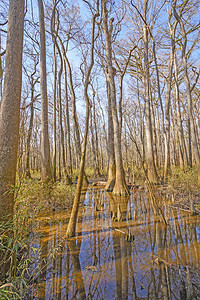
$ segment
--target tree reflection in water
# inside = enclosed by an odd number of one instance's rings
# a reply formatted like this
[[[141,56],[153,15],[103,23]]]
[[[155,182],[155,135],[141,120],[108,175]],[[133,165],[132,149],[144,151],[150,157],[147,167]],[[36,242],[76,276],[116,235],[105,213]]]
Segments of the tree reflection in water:
[[[170,225],[166,227],[153,212],[150,202],[143,191],[126,198],[115,197],[97,188],[90,188],[82,194],[82,202],[77,227],[77,237],[69,240],[65,240],[65,235],[68,217],[67,212],[59,212],[47,217],[38,217],[34,220],[32,245],[36,250],[33,254],[30,250],[30,258],[35,257],[30,269],[34,274],[34,282],[29,290],[29,299],[167,299],[200,299],[200,272],[199,268],[200,256],[200,244],[199,240],[200,230],[199,216],[192,216],[165,205],[165,215]],[[127,227],[131,229],[135,237],[134,243],[125,240]],[[42,272],[33,272],[38,269]]]

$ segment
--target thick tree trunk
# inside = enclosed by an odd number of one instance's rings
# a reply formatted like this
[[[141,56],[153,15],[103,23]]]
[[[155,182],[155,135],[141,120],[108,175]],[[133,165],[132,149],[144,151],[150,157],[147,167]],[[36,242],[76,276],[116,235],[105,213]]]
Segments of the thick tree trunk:
[[[47,89],[46,66],[46,41],[45,34],[44,13],[43,0],[38,0],[39,13],[40,35],[40,77],[41,99],[41,147],[42,179],[45,182],[49,182],[52,178],[51,166],[50,155],[49,135],[48,130],[48,106]]]
[[[116,95],[114,75],[114,71],[112,63],[112,46],[111,42],[112,34],[112,25],[113,19],[110,20],[110,26],[108,26],[108,17],[107,4],[107,0],[103,0],[102,3],[103,30],[104,31],[105,41],[106,57],[108,73],[108,80],[110,88],[111,104],[112,110],[112,114],[114,133],[114,146],[115,154],[116,172],[116,176],[115,185],[113,191],[114,194],[121,195],[125,195],[130,194],[126,184],[125,179],[123,167],[121,147],[120,128],[118,120],[116,100]]]
[[[24,22],[24,0],[10,0],[8,20],[7,37],[6,51],[5,74],[3,93],[2,100],[0,104],[0,216],[1,218],[9,214],[12,218],[14,202],[14,195],[11,191],[15,185],[17,158],[19,136],[20,109],[21,93],[22,71],[23,30]]]

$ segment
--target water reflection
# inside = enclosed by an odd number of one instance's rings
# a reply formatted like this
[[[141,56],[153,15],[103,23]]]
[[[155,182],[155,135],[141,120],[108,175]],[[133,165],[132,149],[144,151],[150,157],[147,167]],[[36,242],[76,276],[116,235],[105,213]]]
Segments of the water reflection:
[[[165,215],[170,225],[166,227],[154,213],[147,197],[141,192],[126,198],[113,197],[111,193],[106,193],[102,190],[95,188],[90,188],[82,194],[81,206],[77,226],[77,237],[66,241],[65,234],[69,216],[65,211],[35,218],[33,227],[30,257],[34,258],[34,262],[30,267],[33,277],[33,283],[25,299],[83,299],[200,299],[200,271],[199,267],[200,257],[200,244],[199,240],[200,230],[199,216],[193,216],[165,205]],[[130,228],[135,237],[134,243],[126,240],[127,228]]]

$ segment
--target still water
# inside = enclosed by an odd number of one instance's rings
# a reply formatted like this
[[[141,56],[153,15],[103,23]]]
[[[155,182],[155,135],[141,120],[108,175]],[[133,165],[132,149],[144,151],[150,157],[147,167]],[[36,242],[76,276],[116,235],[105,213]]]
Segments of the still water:
[[[77,227],[77,237],[66,241],[65,235],[69,216],[68,211],[50,212],[35,217],[32,224],[30,256],[33,262],[30,267],[30,271],[33,275],[33,282],[25,299],[131,299],[200,299],[200,217],[174,208],[169,205],[165,205],[164,214],[169,226],[165,226],[158,216],[154,214],[149,201],[144,192],[133,193],[127,198],[115,197],[99,188],[89,187],[82,194]]]

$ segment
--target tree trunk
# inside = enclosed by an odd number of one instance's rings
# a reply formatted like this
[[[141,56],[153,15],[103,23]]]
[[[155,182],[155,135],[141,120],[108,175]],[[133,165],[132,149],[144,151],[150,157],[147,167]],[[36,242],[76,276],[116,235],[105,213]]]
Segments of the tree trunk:
[[[15,185],[17,158],[18,145],[19,137],[20,109],[21,93],[22,71],[23,32],[24,22],[24,0],[10,0],[9,9],[7,35],[6,54],[4,86],[2,100],[0,104],[0,216],[3,217],[9,214],[12,218],[14,202],[14,195],[11,191]]]
[[[31,179],[30,166],[30,145],[32,134],[33,125],[34,113],[34,109],[33,102],[32,102],[30,107],[31,109],[31,113],[29,126],[28,133],[27,141],[26,152],[27,152],[26,155],[27,155],[26,158],[26,164],[25,173],[25,177]],[[32,94],[31,99],[33,99],[33,91],[31,91]]]
[[[65,91],[65,95],[66,113],[66,122],[67,128],[66,132],[67,138],[67,156],[66,154],[69,170],[70,174],[72,174],[72,154],[71,145],[70,130],[70,126],[69,109],[69,99],[68,95],[67,80],[67,76],[66,63],[63,58],[64,64],[64,73]]]
[[[99,148],[98,137],[97,126],[96,113],[95,96],[95,91],[93,91],[93,117],[94,133],[94,138],[96,154],[96,175],[99,176],[100,176],[100,172],[99,159]]]
[[[169,71],[167,81],[167,87],[165,103],[165,125],[166,123],[165,130],[164,140],[165,146],[165,153],[164,172],[164,181],[166,181],[170,167],[170,152],[169,148],[170,144],[170,115],[171,95],[172,75],[172,74],[174,62],[175,44],[175,32],[177,23],[175,22],[173,29],[171,28],[170,27],[171,41],[171,50],[170,54]]]
[[[55,43],[53,48],[54,54],[54,89],[53,106],[53,179],[55,183],[56,181],[56,169],[57,151],[56,134],[57,125],[56,122],[56,113],[57,101],[56,97],[57,91],[57,65],[56,54]]]
[[[182,121],[181,117],[180,100],[179,92],[178,75],[178,69],[176,57],[175,55],[174,60],[175,79],[175,91],[176,105],[178,124],[178,136],[179,154],[179,165],[182,170],[184,170],[185,163],[184,160],[184,146],[185,142],[184,139]],[[187,152],[185,153],[186,157],[187,164],[188,166]]]
[[[148,178],[151,182],[156,183],[157,181],[157,174],[155,166],[153,150],[153,144],[152,123],[151,117],[150,98],[150,82],[149,73],[148,46],[148,35],[147,26],[144,22],[143,24],[143,28],[144,50],[144,77],[145,99],[145,104],[146,126],[146,135],[147,147],[146,156],[148,171]],[[146,18],[147,10],[148,0],[144,0],[144,6],[143,17],[146,22]]]
[[[40,35],[40,78],[41,100],[41,152],[42,174],[42,180],[45,182],[51,181],[52,177],[51,169],[50,154],[49,136],[48,129],[48,106],[47,89],[46,66],[46,41],[45,34],[44,11],[43,2],[42,0],[38,0],[39,13]]]
[[[107,4],[107,0],[103,0],[102,3],[103,28],[105,39],[106,58],[108,73],[108,80],[110,88],[111,105],[112,109],[112,114],[114,134],[114,146],[115,154],[116,172],[116,176],[115,185],[113,191],[114,194],[119,195],[125,195],[129,194],[129,191],[125,181],[125,179],[123,167],[121,147],[120,128],[118,120],[116,100],[116,95],[114,75],[114,71],[112,63],[112,41],[111,43],[112,35],[112,25],[113,19],[110,20],[110,26],[108,26],[108,17]]]
[[[197,140],[195,129],[195,122],[193,112],[193,107],[191,91],[190,82],[188,72],[187,58],[186,55],[187,37],[184,24],[183,21],[176,11],[176,3],[173,4],[173,9],[174,15],[176,19],[179,23],[181,28],[182,34],[182,44],[183,42],[182,49],[183,68],[184,70],[184,79],[186,87],[187,97],[189,124],[188,122],[191,132],[192,147],[194,155],[196,161],[198,178],[198,183],[200,186],[200,157]]]
[[[36,73],[36,69],[39,61],[37,60],[36,62],[35,60],[34,71],[31,75],[31,101],[30,105],[31,111],[30,119],[28,132],[26,150],[26,155],[25,172],[25,177],[27,178],[31,178],[30,169],[30,145],[32,137],[33,126],[34,114],[34,106],[33,106],[35,101],[37,97],[34,97],[34,92],[35,84],[37,83],[38,79],[34,80],[34,76]]]
[[[72,101],[72,111],[73,121],[73,125],[75,140],[76,157],[77,165],[81,164],[80,163],[81,157],[81,144],[80,133],[77,115],[76,108],[76,99],[74,87],[73,83],[71,66],[69,61],[66,55],[66,51],[65,51],[63,43],[60,37],[60,36],[57,35],[57,37],[60,43],[61,47],[62,54],[67,66],[69,74],[70,88],[71,95]],[[84,180],[85,184],[89,184],[88,183],[87,177],[84,170]]]
[[[77,117],[76,106],[76,98],[75,93],[72,76],[72,72],[69,60],[68,59],[65,51],[64,46],[59,36],[58,37],[59,41],[61,45],[61,50],[65,61],[67,65],[69,74],[70,88],[72,103],[72,110],[73,124],[75,135],[76,154],[77,156],[78,162],[80,162],[81,156],[81,144],[79,126]]]
[[[109,83],[107,80],[107,89],[108,107],[108,177],[107,182],[105,188],[105,190],[109,192],[114,190],[113,189],[115,184],[116,172],[115,158],[114,145],[114,131],[113,127],[112,110],[111,106],[110,89]]]
[[[90,81],[90,76],[94,63],[94,54],[95,26],[95,22],[96,18],[99,14],[99,5],[98,0],[97,1],[97,13],[93,15],[92,26],[91,50],[91,59],[89,67],[86,76],[84,87],[84,95],[86,103],[86,111],[85,130],[81,157],[79,174],[78,179],[75,196],[69,222],[67,229],[67,234],[66,232],[67,237],[71,237],[75,236],[76,223],[77,221],[79,205],[80,201],[81,191],[84,175],[85,159],[86,154],[87,140],[89,127],[90,107],[90,103],[88,95],[88,88]]]

